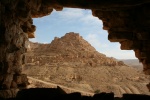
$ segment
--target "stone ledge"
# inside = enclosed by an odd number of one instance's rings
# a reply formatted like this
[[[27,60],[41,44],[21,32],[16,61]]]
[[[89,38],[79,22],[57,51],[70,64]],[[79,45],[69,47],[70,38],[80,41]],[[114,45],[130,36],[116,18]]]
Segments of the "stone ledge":
[[[20,89],[11,89],[7,90],[0,90],[0,98],[6,99],[11,98],[15,98],[19,90]]]

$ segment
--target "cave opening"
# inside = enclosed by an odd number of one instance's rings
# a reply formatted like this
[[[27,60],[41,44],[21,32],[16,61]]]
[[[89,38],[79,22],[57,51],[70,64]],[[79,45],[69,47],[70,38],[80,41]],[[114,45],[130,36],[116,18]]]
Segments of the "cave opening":
[[[117,59],[137,59],[135,56],[134,52],[131,50],[120,50],[120,44],[117,42],[115,42],[111,43],[108,39],[108,34],[107,30],[103,30],[103,24],[101,20],[96,17],[95,18],[92,14],[92,11],[88,9],[87,10],[83,9],[75,8],[65,8],[61,11],[58,11],[54,10],[50,15],[40,18],[33,18],[33,24],[35,24],[36,25],[35,38],[29,38],[30,41],[34,42],[45,43],[43,44],[51,43],[51,42],[54,38],[55,37],[61,37],[67,33],[72,32],[78,33],[93,46],[94,46],[94,48],[101,53],[103,53],[107,56],[109,57],[113,57]],[[117,53],[119,54],[114,54]],[[117,55],[119,56],[116,56]]]
[[[34,26],[32,18],[36,18],[46,16],[50,14],[53,10],[62,11],[63,7],[76,8],[91,9],[92,15],[97,17],[102,20],[103,24],[103,29],[108,31],[108,40],[112,42],[119,42],[121,45],[121,50],[134,50],[136,56],[143,65],[143,71],[146,75],[150,75],[150,70],[149,41],[149,29],[150,21],[149,1],[145,0],[140,0],[136,3],[135,0],[127,0],[120,1],[116,0],[113,2],[110,0],[105,1],[101,0],[59,0],[0,0],[0,28],[1,32],[0,36],[0,55],[1,53],[0,60],[0,97],[4,98],[8,98],[15,97],[17,92],[21,89],[26,88],[29,84],[28,80],[27,75],[22,73],[22,67],[25,66],[27,47],[28,49],[28,42],[29,38],[34,37],[34,33],[36,29],[35,24]],[[93,59],[89,62],[89,66],[95,66],[95,62],[99,62],[98,60],[93,58],[97,58],[100,56],[94,55],[89,55],[90,59]],[[103,62],[103,65],[107,65],[111,66],[111,64],[120,65],[118,64],[124,65],[120,62],[115,62],[111,59],[107,63]],[[76,58],[82,57],[85,61],[82,62],[83,65],[85,63],[87,55],[86,53],[80,53],[80,55],[77,55]],[[72,61],[74,60],[72,55],[65,54],[64,56],[68,59]],[[75,75],[70,75],[71,79],[74,80],[77,78],[80,80],[84,79]],[[116,72],[108,70],[105,72],[109,73],[105,76],[109,75],[118,74]],[[132,87],[132,92],[137,92],[134,86],[129,86],[130,88],[125,90],[131,91]],[[123,81],[123,79],[119,77],[111,79],[115,82],[119,81],[117,80]],[[127,80],[136,80],[140,78],[135,77],[134,78],[130,78]],[[68,48],[65,50],[75,53],[75,51]],[[98,69],[95,71],[89,70],[92,72],[89,74],[94,74]],[[88,50],[82,47],[81,51],[86,51]],[[74,67],[77,67],[79,63],[76,63]],[[124,89],[120,88],[120,91],[124,92]],[[95,92],[99,92],[101,90],[95,90]],[[69,45],[72,46],[73,44],[69,42]],[[60,70],[58,67],[54,70]],[[150,84],[148,84],[147,87],[150,88]],[[74,70],[69,68],[66,70]],[[128,97],[123,95],[123,98]],[[77,36],[78,39],[82,37]],[[59,40],[57,37],[54,39]],[[113,87],[107,87],[111,89]],[[56,56],[52,58],[57,58]],[[133,74],[132,70],[131,74]],[[63,64],[66,65],[66,63]],[[57,55],[60,56],[62,55]]]
[[[55,58],[51,58],[55,61],[50,60],[47,56],[53,57],[54,54],[48,54],[48,52],[54,52],[46,49],[46,48],[50,47],[50,42],[46,42],[49,41],[55,41],[54,37],[58,39],[62,39],[60,38],[63,37],[64,33],[68,33],[68,31],[72,32],[78,33],[86,40],[90,42],[93,47],[93,45],[98,48],[102,48],[97,52],[102,53],[101,51],[105,51],[106,52],[102,54],[108,54],[110,53],[115,55],[115,56],[120,54],[118,61],[119,59],[120,61],[122,56],[123,57],[127,59],[127,57],[132,59],[134,55],[135,56],[133,52],[132,53],[127,51],[119,53],[119,54],[115,54],[122,50],[119,49],[119,44],[120,43],[112,44],[114,43],[109,44],[110,42],[106,39],[108,39],[108,35],[107,31],[103,31],[102,28],[103,27],[102,22],[98,18],[93,16],[91,11],[90,10],[67,8],[63,8],[65,9],[59,12],[57,11],[53,11],[50,15],[43,18],[37,18],[33,19],[33,22],[36,26],[35,39],[28,39],[31,41],[36,42],[40,41],[42,42],[32,44],[32,46],[38,46],[33,49],[38,49],[34,51],[40,53],[34,53],[37,58],[33,57],[30,57],[29,61],[30,63],[26,65],[34,68],[32,69],[31,67],[30,72],[26,69],[26,74],[30,76],[32,76],[41,80],[44,80],[48,82],[56,83],[62,85],[63,82],[64,86],[69,86],[73,89],[73,85],[69,85],[74,83],[74,85],[78,91],[88,91],[89,93],[93,93],[96,91],[111,92],[115,92],[115,95],[121,97],[123,93],[127,92],[128,93],[140,93],[139,91],[135,92],[136,91],[129,88],[134,84],[128,87],[124,88],[123,87],[127,84],[122,84],[123,82],[128,81],[128,82],[132,80],[136,77],[138,77],[137,73],[131,68],[133,75],[129,76],[124,72],[125,68],[119,69],[119,66],[118,69],[122,71],[118,71],[110,77],[111,75],[107,77],[114,79],[113,80],[112,82],[118,82],[123,81],[118,86],[110,84],[105,85],[103,81],[108,81],[106,77],[107,75],[98,76],[100,81],[96,83],[96,79],[94,84],[94,82],[89,85],[87,81],[86,84],[82,83],[83,79],[82,75],[83,74],[72,71],[74,72],[69,72],[69,70],[66,71],[61,67],[66,65],[67,69],[74,70],[76,70],[74,68],[79,69],[75,67],[70,64],[65,64],[63,66],[63,62],[54,60]],[[116,64],[112,63],[107,63],[106,65],[107,60],[107,58],[105,62],[104,60],[106,66],[116,66]],[[86,65],[81,65],[77,63],[74,61],[77,67],[85,66]],[[104,85],[100,87],[94,85],[97,84],[101,84],[99,83],[103,83]],[[93,61],[91,62],[85,62],[87,63],[91,66],[93,66]],[[49,59],[49,63],[45,61],[43,64],[39,64],[41,63],[47,59]],[[108,57],[108,62],[110,58],[116,58],[111,55],[111,56]],[[47,71],[48,70],[49,70],[56,72],[50,75],[51,72]],[[83,60],[84,58],[88,59],[87,56],[83,55]],[[58,49],[65,49],[63,48],[55,48],[54,51]],[[107,73],[107,70],[111,70],[112,69],[108,69],[102,73]],[[145,89],[145,83],[143,87],[147,92],[149,90]],[[42,52],[46,52],[47,54],[43,53],[43,56],[42,56]],[[62,58],[61,56],[56,56],[57,54],[55,55],[57,59],[57,57],[61,57]],[[72,40],[68,40],[64,42],[68,42]],[[73,68],[69,67],[67,66],[69,65],[73,67]],[[33,74],[35,70],[37,74]],[[91,81],[93,76],[89,76],[87,77],[91,77]],[[139,88],[138,84],[135,88]],[[68,58],[71,55],[67,54]],[[128,71],[129,69],[130,68],[126,66]],[[117,66],[113,68],[116,69],[117,71]],[[98,41],[98,39],[102,40],[104,41]],[[108,49],[108,44],[112,46],[110,46]],[[39,66],[37,69],[35,65]],[[92,84],[94,88],[93,90],[92,90]],[[96,67],[99,66],[103,66],[101,65],[97,65]],[[103,42],[100,45],[99,42]],[[42,57],[45,56],[45,54],[47,58]],[[49,68],[50,66],[52,67],[53,65],[53,68]],[[62,73],[60,74],[54,74],[56,73]],[[120,77],[115,75],[118,75],[119,73]],[[87,88],[91,88],[89,91]],[[80,85],[82,85],[82,88],[79,86]],[[60,43],[59,41],[56,45]],[[69,52],[65,51],[63,51],[67,53]],[[40,59],[44,59],[42,60],[40,62]],[[96,74],[96,70],[94,68],[95,72]],[[56,80],[57,78],[61,80]],[[75,84],[80,84],[78,86]],[[59,55],[64,55],[62,54],[58,54]],[[101,58],[96,58],[99,59],[103,59]],[[64,70],[64,73],[61,72]],[[91,74],[88,71],[89,75]],[[121,73],[124,73],[124,74],[121,75]],[[140,79],[139,77],[139,80],[134,80],[139,81]],[[118,51],[116,50],[118,49],[120,50]],[[51,62],[52,61],[52,64],[50,64]],[[87,74],[84,73],[86,76]],[[103,78],[104,76],[104,79],[100,79]],[[39,84],[36,85],[40,86]],[[144,93],[147,94],[148,92]],[[121,88],[118,87],[121,86]],[[96,38],[99,37],[101,38]],[[114,50],[112,49],[115,48]],[[133,56],[128,56],[131,55]],[[55,64],[58,63],[60,64]],[[57,77],[60,76],[62,77]],[[126,78],[127,80],[124,79]],[[68,85],[67,82],[69,83]],[[117,92],[120,91],[122,92]],[[45,47],[44,46],[45,43]],[[65,59],[64,62],[65,63]]]

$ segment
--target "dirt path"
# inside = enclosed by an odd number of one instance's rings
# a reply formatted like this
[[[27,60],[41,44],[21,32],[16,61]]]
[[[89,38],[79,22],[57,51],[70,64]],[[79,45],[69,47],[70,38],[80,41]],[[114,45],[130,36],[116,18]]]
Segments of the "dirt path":
[[[68,90],[71,92],[79,92],[84,95],[89,95],[93,96],[94,94],[95,93],[86,92],[84,91],[71,88],[58,84],[51,83],[47,82],[37,79],[33,78],[28,76],[28,79],[34,81],[38,82],[43,83],[50,86],[55,87],[59,86],[60,87],[63,89]]]
[[[58,84],[48,82],[38,79],[31,77],[28,76],[29,82],[31,80],[33,83],[36,82],[34,83],[38,82],[48,86],[48,87],[53,88],[57,88],[57,86],[61,87],[63,90],[67,91],[67,93],[75,92],[79,92],[83,95],[87,95],[92,96],[95,94],[91,92],[88,92],[72,88],[70,88],[66,86]],[[110,85],[113,86],[117,91],[115,93],[116,96],[122,96],[122,94],[127,93],[133,94],[131,93],[136,94],[140,94],[141,93],[139,89],[138,91],[138,88],[135,86],[131,84],[126,85],[126,87],[124,86],[114,84]],[[106,87],[105,84],[104,87]],[[103,86],[102,84],[101,86]],[[30,89],[30,86],[29,87]]]

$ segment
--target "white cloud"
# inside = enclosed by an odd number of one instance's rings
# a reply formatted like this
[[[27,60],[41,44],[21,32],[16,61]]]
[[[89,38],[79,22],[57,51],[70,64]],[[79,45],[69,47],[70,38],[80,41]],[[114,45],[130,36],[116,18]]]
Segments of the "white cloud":
[[[98,19],[98,18],[93,16],[91,10],[80,9],[69,8],[65,9],[63,11],[59,12],[58,11],[58,16],[64,20],[68,21],[69,20],[73,19],[75,21],[81,21],[86,24],[101,25],[102,25],[102,21]],[[56,10],[55,14],[57,12]]]
[[[129,50],[121,50],[120,48],[120,44],[118,43],[112,44],[114,43],[111,43],[107,46],[109,47],[103,48],[105,49],[102,48],[98,50],[99,52],[103,53],[107,56],[110,57],[114,57],[118,59],[136,59],[134,52],[135,51]]]
[[[104,48],[108,47],[108,44],[102,43],[98,38],[99,36],[98,35],[93,33],[94,34],[88,34],[85,39],[93,46],[97,49],[98,48]]]
[[[80,20],[84,22],[86,24],[99,25],[103,26],[102,25],[102,21],[97,18],[99,17],[95,17],[91,14],[93,13],[87,13],[89,14],[84,14],[84,15]]]
[[[30,38],[29,41],[36,42],[38,42],[37,38]]]
[[[133,51],[129,50],[130,51],[118,49],[115,49],[113,48],[108,50],[102,51],[100,52],[106,54],[106,56],[110,57],[114,57],[118,59],[136,59],[136,58]]]
[[[84,14],[82,13],[84,13],[82,9],[75,9],[71,8],[69,9],[65,9],[57,14],[62,18],[65,19],[69,20],[67,19],[76,19],[84,16]]]
[[[50,44],[47,42],[43,42],[43,44]]]
[[[102,36],[103,34],[98,34],[94,33],[96,34],[88,34],[85,39],[99,52],[104,54],[109,57],[115,57],[117,59],[129,59],[127,58],[132,59],[136,59],[136,58],[133,51],[129,50],[121,50],[120,48],[120,44],[118,43],[113,44],[115,43],[106,42],[109,40],[104,41],[97,37],[100,37],[100,35]]]

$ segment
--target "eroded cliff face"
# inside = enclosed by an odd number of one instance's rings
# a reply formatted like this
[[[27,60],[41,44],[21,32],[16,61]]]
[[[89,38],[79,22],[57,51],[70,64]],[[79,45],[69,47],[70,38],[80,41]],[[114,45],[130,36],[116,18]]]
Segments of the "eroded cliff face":
[[[149,35],[149,23],[150,25],[149,18],[150,20],[149,14],[150,6],[149,0],[137,0],[139,1],[131,0],[121,0],[123,1],[115,0],[112,3],[112,0],[77,0],[22,0],[1,0],[0,3],[0,60],[0,88],[4,90],[14,88],[20,87],[20,84],[25,84],[24,87],[28,83],[26,77],[24,80],[24,75],[21,74],[22,67],[25,63],[25,53],[27,48],[28,42],[28,38],[33,38],[36,27],[33,25],[32,18],[42,17],[50,14],[53,9],[61,10],[65,7],[82,8],[86,9],[90,9],[93,11],[93,15],[100,18],[103,22],[105,30],[108,30],[109,34],[108,39],[112,42],[121,42],[121,49],[133,50],[135,51],[135,55],[143,65],[145,74],[150,74],[150,66],[149,45],[150,41],[149,40],[150,36]],[[20,77],[22,81],[18,83],[15,77]]]
[[[71,33],[66,33],[65,35],[60,38],[56,37],[54,39],[51,43],[47,44],[34,43],[30,42],[30,47],[29,45],[28,51],[26,56],[27,58],[26,62],[29,64],[36,63],[34,64],[38,66],[47,65],[55,65],[59,64],[62,65],[66,63],[70,63],[75,65],[78,66],[82,66],[86,67],[89,66],[93,67],[100,66],[122,66],[126,65],[121,61],[117,61],[115,58],[109,57],[105,57],[107,56],[103,54],[96,51],[94,47],[92,46],[85,40],[78,34],[80,33],[69,32]]]

